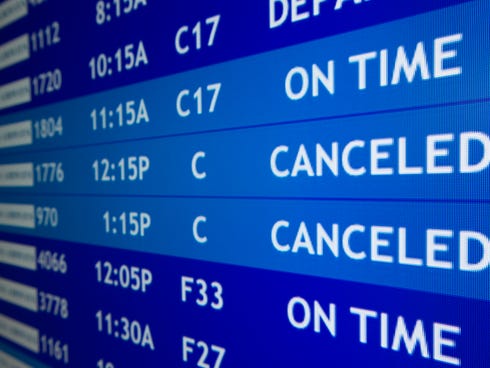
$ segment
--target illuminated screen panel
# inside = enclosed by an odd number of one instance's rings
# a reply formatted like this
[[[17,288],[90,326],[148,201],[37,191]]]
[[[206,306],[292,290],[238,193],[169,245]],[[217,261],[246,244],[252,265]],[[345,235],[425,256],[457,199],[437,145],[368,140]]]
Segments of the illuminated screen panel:
[[[136,0],[63,1],[59,0],[2,0],[0,4],[0,362],[2,368],[51,367],[196,367],[200,368],[281,367],[490,367],[490,268],[489,181],[490,3],[486,0],[463,1],[321,0],[176,1]]]

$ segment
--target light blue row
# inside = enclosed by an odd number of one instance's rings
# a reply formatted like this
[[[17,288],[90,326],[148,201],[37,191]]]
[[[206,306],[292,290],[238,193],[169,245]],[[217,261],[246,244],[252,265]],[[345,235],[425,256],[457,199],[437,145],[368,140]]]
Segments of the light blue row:
[[[14,202],[58,209],[57,227],[52,227],[51,216],[36,213],[36,229],[25,229],[2,225],[1,231],[187,258],[375,284],[485,300],[490,300],[490,226],[488,222],[490,207],[486,204],[461,204],[397,202],[301,201],[171,198],[147,198],[47,197],[42,199],[19,196]],[[1,203],[13,203],[11,197],[2,199]]]
[[[34,186],[21,188],[3,187],[0,192],[124,195],[238,196],[332,198],[490,200],[489,181],[490,154],[489,103],[473,104],[312,122],[308,123],[184,136],[53,151],[27,153],[0,157],[0,171],[7,164],[32,162],[34,166]],[[9,181],[1,176],[1,184]]]

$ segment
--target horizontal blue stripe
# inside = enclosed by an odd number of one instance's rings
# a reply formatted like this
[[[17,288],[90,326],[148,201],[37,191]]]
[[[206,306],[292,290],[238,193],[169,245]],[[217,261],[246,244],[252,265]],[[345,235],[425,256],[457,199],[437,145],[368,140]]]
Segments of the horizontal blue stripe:
[[[24,203],[58,208],[59,223],[56,228],[40,226],[32,230],[2,226],[2,230],[14,233],[128,249],[195,259],[306,274],[486,300],[490,298],[489,265],[481,259],[484,246],[474,238],[486,239],[490,237],[487,204],[402,203],[350,202],[335,202],[248,200],[127,198],[53,197],[33,198],[18,196],[15,200],[11,197],[1,199],[1,203]],[[334,231],[338,227],[338,256],[323,242],[323,255],[319,255],[317,244],[317,223],[321,224],[326,234],[335,240]],[[468,262],[474,264],[482,262],[479,271],[461,270],[460,241],[467,232],[472,234],[468,243]],[[132,215],[135,219],[130,223],[130,212],[145,213],[151,217],[151,225],[145,229],[144,235],[129,236],[135,220],[139,225],[149,222],[140,215]],[[342,239],[345,234],[353,252],[365,252],[357,261],[346,251]],[[380,261],[372,249],[376,241],[371,241],[372,236],[387,244],[376,247],[380,257],[389,256],[389,262]],[[406,256],[420,261],[399,261],[402,247],[406,242]],[[432,237],[433,244],[443,243],[443,249],[430,251],[428,239]],[[126,236],[120,216],[126,212]],[[296,237],[298,243],[309,243],[297,248],[294,253]],[[436,264],[429,268],[431,257],[426,254],[432,254]],[[203,236],[209,238],[204,244],[196,241]],[[299,232],[302,221],[308,233]],[[198,238],[194,237],[193,226],[197,229]],[[207,221],[194,222],[201,216]],[[362,229],[355,230],[354,225],[362,225]],[[280,246],[276,249],[272,236]],[[103,218],[108,211],[108,223]],[[432,244],[432,250],[440,247]],[[406,263],[414,262],[420,265],[411,265]]]
[[[51,116],[62,116],[64,123],[63,137],[35,142],[36,147],[66,146],[144,137],[150,137],[297,121],[367,113],[388,110],[404,109],[485,99],[489,97],[489,74],[488,59],[483,51],[490,47],[485,17],[478,16],[473,23],[459,21],[470,18],[477,4],[471,3],[463,6],[379,26],[280,50],[142,83],[43,108],[6,116],[1,119],[1,125],[27,119],[37,120]],[[462,41],[445,45],[445,49],[457,52],[455,60],[445,60],[445,68],[461,66],[462,75],[421,81],[419,71],[413,83],[408,84],[402,75],[400,85],[379,87],[378,83],[369,78],[366,90],[358,91],[357,65],[348,63],[349,56],[385,48],[389,49],[391,64],[399,44],[407,47],[407,55],[411,58],[418,42],[423,41],[426,49],[429,72],[433,75],[433,59],[432,52],[434,38],[462,33]],[[331,95],[321,87],[317,98],[293,101],[287,97],[284,85],[287,74],[293,67],[300,66],[310,70],[313,63],[325,70],[329,59],[335,60],[335,94]],[[144,99],[150,122],[118,128],[117,107],[129,101],[135,101],[135,108],[139,107],[141,99]],[[91,113],[95,110],[98,114],[104,106],[107,111],[108,127],[112,121],[113,128],[100,129],[93,131]],[[207,86],[216,83],[222,83],[213,114],[208,112],[214,91],[207,91]],[[179,93],[186,89],[190,93],[182,98],[182,109],[190,109],[191,115],[182,118],[178,115],[176,106]],[[193,95],[199,87],[203,88],[203,114],[198,115]],[[420,24],[430,23],[435,15],[444,20],[437,28],[421,28]],[[373,79],[380,65],[373,60],[368,69]]]
[[[397,4],[387,0],[370,1],[356,6],[347,1],[342,10],[334,11],[334,1],[321,4],[320,15],[298,23],[287,22],[280,28],[269,29],[269,2],[257,0],[238,5],[223,1],[204,3],[195,0],[181,1],[177,4],[162,2],[151,2],[128,15],[124,14],[117,19],[114,5],[103,13],[112,20],[101,25],[96,24],[96,3],[68,4],[62,1],[51,0],[30,10],[29,16],[3,31],[0,37],[0,43],[26,32],[34,32],[56,20],[60,24],[61,43],[32,54],[31,60],[0,73],[0,79],[12,80],[58,68],[63,72],[64,81],[62,93],[48,94],[33,100],[32,107],[154,78],[271,50],[286,46],[366,27],[468,2],[463,0],[452,0],[428,2],[420,0]],[[145,43],[150,62],[148,66],[95,81],[91,80],[88,65],[90,59],[102,53],[110,54],[129,43],[137,43],[141,40]],[[200,51],[193,50],[187,55],[179,55],[175,49],[175,36],[180,27],[187,25],[191,30],[199,20],[202,24],[202,47]],[[212,28],[204,23],[207,18],[220,13],[221,18],[213,47],[205,47]],[[468,6],[475,8],[487,7],[484,1],[476,1]],[[302,13],[306,10],[312,13],[312,5],[310,0],[308,5],[298,10]],[[183,39],[192,45],[192,38],[190,30]],[[106,1],[106,6],[112,2]]]
[[[18,154],[0,159],[0,164],[31,162],[38,166],[48,162],[60,164],[65,175],[59,183],[52,170],[40,168],[34,170],[35,184],[33,188],[2,188],[3,192],[108,194],[112,195],[209,196],[239,196],[339,198],[410,199],[490,200],[488,176],[490,141],[488,125],[489,104],[480,104],[376,115],[255,129],[147,140],[117,144],[92,146],[73,149]],[[330,158],[336,156],[335,163],[338,173],[322,161],[322,156],[316,152],[318,143]],[[366,172],[362,175],[353,173],[361,168]],[[344,163],[344,154],[348,154],[348,163]],[[387,158],[375,159],[384,153]],[[46,173],[47,183],[41,181]],[[462,156],[467,150],[468,160]],[[205,178],[196,178],[205,172]],[[321,171],[316,167],[319,159]],[[348,147],[354,141],[355,148]],[[434,152],[444,149],[448,152]]]
[[[41,289],[69,299],[70,319],[62,321],[43,314],[16,314],[24,321],[70,344],[70,365],[91,366],[102,357],[118,366],[154,365],[156,361],[165,366],[174,367],[182,365],[183,335],[226,348],[226,352],[222,366],[245,367],[269,367],[277,365],[284,367],[314,366],[324,361],[334,366],[357,366],[369,361],[373,366],[382,367],[413,366],[422,367],[451,366],[435,359],[434,343],[435,324],[445,325],[442,336],[454,342],[454,348],[444,343],[441,352],[444,356],[458,359],[461,367],[484,367],[488,365],[489,322],[488,302],[326,279],[249,268],[229,266],[133,252],[92,247],[83,244],[46,241],[38,238],[21,239],[44,249],[65,253],[69,269],[67,275],[54,277],[39,271],[31,282]],[[153,281],[144,293],[98,283],[94,266],[99,261],[110,261],[115,270],[123,265],[145,268],[152,272]],[[120,324],[112,324],[113,332],[122,333],[119,318],[123,316],[150,326],[155,350],[140,347],[98,331],[95,315],[99,310],[111,314]],[[182,302],[182,276],[205,280],[208,285],[209,302],[215,301],[211,282],[218,282],[222,285],[223,308],[219,310],[197,306],[195,300],[200,297],[198,284],[189,282],[190,291],[186,294],[187,302]],[[398,351],[392,348],[395,335],[397,320],[402,317],[408,334],[412,335],[416,323],[422,324],[427,347],[427,357],[423,359],[419,343],[410,355],[403,340]],[[288,316],[288,305],[297,296],[311,307],[311,323],[300,329],[293,327]],[[330,317],[329,304],[335,304],[336,336],[332,337],[322,321],[319,334],[314,332],[313,319],[313,306],[315,300]],[[360,319],[350,308],[360,308],[376,313],[376,317],[367,318],[366,345],[360,342]],[[388,350],[380,347],[381,312],[388,317]],[[4,313],[16,313],[15,308],[1,302]],[[302,309],[297,304],[294,310],[297,320],[302,321]],[[198,359],[199,351],[195,347],[189,359],[193,362]],[[459,333],[449,332],[447,326],[459,329]],[[119,280],[113,272],[109,277],[113,280]],[[91,341],[91,349],[86,349],[86,341]],[[208,359],[212,362],[216,355],[210,354]],[[238,248],[231,241],[229,247]],[[46,358],[46,362],[57,363]]]

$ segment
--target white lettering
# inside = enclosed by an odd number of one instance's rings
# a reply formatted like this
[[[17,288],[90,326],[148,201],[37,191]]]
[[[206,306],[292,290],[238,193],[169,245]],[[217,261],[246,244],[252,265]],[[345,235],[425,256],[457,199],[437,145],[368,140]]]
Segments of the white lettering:
[[[271,29],[279,26],[282,25],[287,18],[289,10],[289,4],[287,0],[270,0],[269,3],[269,26]],[[277,18],[276,13],[276,3],[280,3],[281,7],[281,12],[279,18]]]
[[[462,231],[460,234],[460,269],[466,271],[481,271],[490,266],[490,241],[487,237],[482,234],[476,232],[468,231]],[[469,250],[469,246],[471,239],[473,244],[479,245],[482,251],[481,258],[476,262],[470,263]]]
[[[208,240],[209,239],[205,236],[202,236],[199,234],[198,229],[199,224],[204,223],[206,223],[207,219],[205,216],[197,216],[193,223],[193,234],[194,238],[198,243],[203,244],[207,242]]]
[[[344,232],[342,239],[342,243],[344,251],[349,258],[356,260],[361,260],[366,258],[366,252],[362,251],[357,253],[353,251],[350,245],[350,236],[355,232],[359,232],[364,233],[365,231],[365,227],[361,225],[350,225]]]
[[[279,251],[282,252],[286,252],[290,250],[291,248],[289,244],[285,244],[285,245],[279,243],[277,239],[277,233],[280,228],[289,228],[289,222],[283,220],[275,223],[272,229],[271,234],[271,238],[273,246]]]
[[[412,355],[417,345],[421,346],[420,347],[421,354],[425,359],[430,357],[426,338],[423,323],[421,320],[417,320],[413,331],[411,337],[408,333],[404,318],[401,316],[399,316],[396,324],[394,338],[393,336],[392,350],[399,351],[402,340],[409,354]]]
[[[392,227],[380,226],[373,226],[371,229],[371,260],[375,261],[387,263],[393,263],[393,256],[383,255],[379,253],[379,247],[389,247],[390,245],[389,241],[385,239],[380,239],[379,234],[387,234],[391,235],[394,231]]]
[[[303,6],[306,4],[306,0],[291,0],[291,22],[295,22],[307,19],[311,16],[310,15],[308,11],[301,13],[298,12],[298,8]]]
[[[367,60],[372,60],[376,58],[377,57],[377,53],[373,51],[374,52],[370,52],[349,57],[349,63],[358,63],[358,90],[362,90],[366,89],[366,78],[367,80],[366,71],[366,64]]]
[[[298,100],[303,98],[306,94],[309,88],[309,79],[308,72],[302,67],[297,66],[291,69],[288,73],[286,77],[285,84],[286,95],[292,100]],[[292,79],[296,75],[300,77],[301,87],[297,92],[293,91],[292,86]]]
[[[351,307],[350,309],[350,313],[359,316],[359,341],[364,344],[367,344],[367,319],[370,318],[377,318],[378,313],[375,311],[359,308],[355,307]]]
[[[362,166],[358,168],[353,168],[349,161],[349,156],[351,152],[354,148],[362,148],[365,146],[365,142],[360,140],[356,140],[348,143],[344,149],[342,153],[342,165],[347,173],[352,176],[360,176],[366,174],[366,168]]]
[[[412,83],[415,77],[417,70],[420,70],[421,74],[421,78],[424,80],[430,79],[430,75],[423,42],[416,43],[417,44],[412,63],[409,63],[405,50],[403,46],[398,47],[391,84],[395,85],[399,84],[402,70],[408,82]]]
[[[310,324],[311,320],[311,310],[306,300],[298,296],[299,297],[294,297],[289,301],[287,309],[287,313],[289,321],[293,327],[299,329],[303,329],[307,328]],[[294,312],[295,307],[299,307],[302,311],[303,318],[300,320],[297,319]]]
[[[281,178],[287,177],[290,175],[290,171],[288,169],[284,170],[282,170],[278,169],[277,164],[277,158],[280,153],[286,153],[290,150],[288,146],[279,146],[274,149],[274,150],[271,155],[270,163],[271,169],[274,175]]]
[[[453,264],[448,261],[443,261],[436,259],[436,253],[444,253],[448,252],[448,245],[444,243],[436,243],[436,238],[453,238],[453,231],[445,230],[427,229],[427,238],[426,242],[427,246],[427,266],[430,267],[446,269],[453,269]]]
[[[193,157],[191,164],[193,176],[197,179],[201,180],[205,178],[206,178],[207,174],[206,171],[199,171],[197,168],[197,161],[202,158],[205,158],[206,156],[205,152],[201,151],[198,151]]]
[[[480,132],[466,132],[461,134],[460,139],[460,172],[465,173],[472,173],[481,171],[485,169],[489,166],[490,162],[490,141],[489,137],[485,134]],[[481,144],[483,148],[483,157],[477,162],[471,165],[469,156],[470,150],[470,142],[472,141],[477,142]]]
[[[384,160],[389,158],[389,153],[385,151],[379,151],[380,146],[389,146],[393,145],[393,139],[389,138],[382,139],[375,139],[371,141],[371,175],[393,175],[393,168],[380,168],[378,164],[380,160]]]
[[[298,151],[291,175],[292,177],[296,177],[300,171],[304,171],[306,172],[308,176],[312,177],[315,175],[312,166],[305,148],[304,145],[301,145]]]
[[[442,142],[450,142],[454,141],[454,134],[442,134],[438,135],[429,135],[427,138],[427,174],[448,174],[453,173],[453,166],[438,166],[436,163],[436,159],[439,157],[446,157],[450,154],[447,148],[436,148],[437,143]]]
[[[351,0],[338,0],[336,1],[335,10],[339,10],[342,9],[343,3]],[[355,4],[357,5],[362,3],[363,0],[352,0],[354,3]]]
[[[462,68],[458,66],[451,68],[444,68],[444,61],[450,59],[454,59],[457,55],[457,51],[453,49],[447,51],[443,51],[446,45],[462,41],[463,35],[461,34],[455,34],[453,35],[447,36],[435,39],[434,42],[434,77],[437,78],[454,76],[462,74]]]
[[[448,333],[456,335],[460,335],[461,331],[461,327],[444,324],[438,323],[434,323],[434,331],[433,350],[434,360],[458,366],[460,366],[461,362],[459,358],[454,357],[443,354],[442,349],[444,347],[449,347],[453,348],[456,346],[456,342],[451,339],[443,337],[443,333]]]

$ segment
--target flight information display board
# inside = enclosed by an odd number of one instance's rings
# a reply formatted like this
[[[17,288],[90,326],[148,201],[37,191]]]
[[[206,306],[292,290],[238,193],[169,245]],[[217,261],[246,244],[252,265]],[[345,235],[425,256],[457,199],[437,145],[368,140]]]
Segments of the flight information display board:
[[[244,2],[217,0],[91,0],[76,2],[57,0],[0,0],[0,368],[53,367],[112,368],[131,367],[472,367],[490,367],[490,2],[486,0],[249,0]]]

